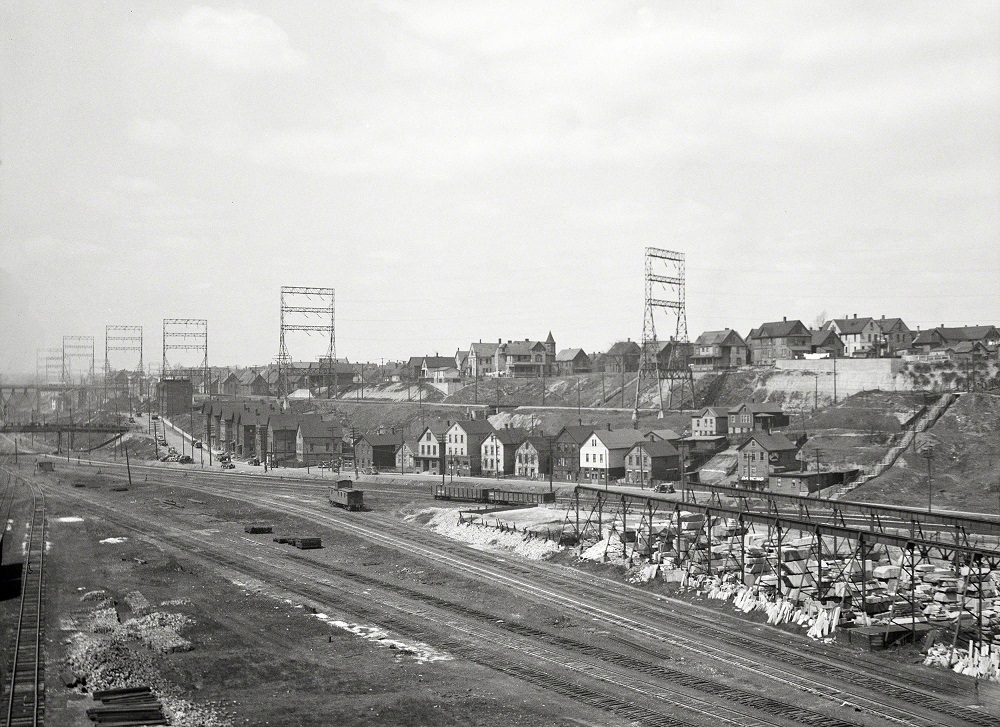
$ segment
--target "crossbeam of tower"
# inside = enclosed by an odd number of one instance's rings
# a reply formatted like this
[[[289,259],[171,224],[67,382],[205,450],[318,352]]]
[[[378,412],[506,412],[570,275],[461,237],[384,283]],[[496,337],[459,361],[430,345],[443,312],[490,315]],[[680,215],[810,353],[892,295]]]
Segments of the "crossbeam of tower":
[[[172,318],[164,318],[163,323],[163,349],[160,375],[164,379],[171,376],[184,375],[193,378],[193,373],[200,370],[203,377],[203,382],[207,392],[210,383],[208,379],[208,319]],[[169,351],[191,351],[202,354],[196,366],[182,366],[172,365],[168,356]]]
[[[287,333],[298,332],[323,336],[327,343],[325,355],[319,361],[318,373],[321,381],[326,380],[328,396],[333,396],[336,385],[335,362],[335,288],[321,287],[282,286],[280,290],[280,331],[279,352],[277,357],[279,397],[286,398],[291,391],[291,377],[297,372],[288,346]]]
[[[62,383],[72,383],[73,367],[73,360],[81,359],[87,367],[85,377],[92,378],[95,372],[95,338],[91,336],[63,336],[62,353],[62,368],[61,377]]]
[[[675,389],[678,389],[678,408],[689,402],[694,406],[694,389],[693,374],[690,367],[690,350],[686,318],[685,269],[685,253],[650,247],[645,248],[644,282],[645,286],[645,299],[641,354],[637,382],[633,421],[637,423],[641,393],[651,379],[656,382],[659,405],[659,417],[663,416],[665,410],[674,408]],[[659,319],[661,331],[670,331],[668,340],[662,342],[657,335],[657,323]],[[665,404],[663,393],[664,382],[667,386],[669,396]]]

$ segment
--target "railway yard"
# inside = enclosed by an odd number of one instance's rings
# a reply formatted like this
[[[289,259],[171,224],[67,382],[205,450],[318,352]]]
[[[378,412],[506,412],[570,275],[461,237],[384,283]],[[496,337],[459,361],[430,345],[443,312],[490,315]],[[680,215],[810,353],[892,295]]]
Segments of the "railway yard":
[[[23,600],[6,592],[0,610],[4,630],[18,635],[16,666],[4,665],[6,724],[85,725],[129,706],[99,707],[94,691],[150,687],[166,723],[180,725],[476,724],[547,725],[1000,725],[1000,701],[996,684],[924,665],[922,652],[906,646],[877,654],[840,632],[815,640],[763,609],[738,609],[719,595],[727,562],[755,557],[754,545],[737,555],[724,538],[726,522],[763,516],[754,504],[702,492],[703,503],[666,498],[654,517],[623,506],[625,493],[564,489],[535,496],[482,494],[483,503],[448,501],[429,483],[371,476],[355,484],[362,511],[336,506],[332,481],[132,463],[130,475],[123,462],[23,457],[16,465],[8,456],[0,476],[11,525],[4,537],[4,582],[24,573]],[[927,530],[906,537],[953,548],[939,555],[956,558],[996,546],[987,520],[981,535],[954,541],[955,524],[916,523]],[[707,518],[715,537],[700,557],[696,527],[683,546],[685,514],[706,506],[734,509],[728,519]],[[649,537],[675,517],[675,552],[690,550],[684,579],[671,578],[662,538]],[[872,513],[845,508],[811,516],[817,527],[836,528],[871,521]],[[907,529],[881,513],[888,526],[877,542]],[[295,539],[318,539],[319,548],[295,548]],[[659,578],[634,578],[654,566],[664,571]],[[784,546],[806,550],[799,531]],[[637,534],[613,541],[615,527]],[[785,528],[802,513],[785,511]],[[41,461],[53,462],[53,472],[39,471]],[[466,531],[480,537],[445,537]]]

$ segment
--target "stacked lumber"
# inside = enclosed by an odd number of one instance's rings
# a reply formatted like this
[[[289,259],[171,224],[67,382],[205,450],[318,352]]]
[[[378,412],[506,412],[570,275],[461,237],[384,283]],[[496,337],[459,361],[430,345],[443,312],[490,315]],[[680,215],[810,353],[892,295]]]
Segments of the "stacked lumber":
[[[250,534],[263,534],[272,533],[273,529],[271,525],[264,523],[253,523],[245,525],[244,532]]]
[[[322,548],[322,542],[320,537],[313,537],[297,537],[293,539],[293,544],[296,548],[303,549],[315,549]]]
[[[139,686],[97,691],[92,694],[95,701],[101,702],[100,706],[87,709],[87,716],[91,721],[103,727],[136,727],[140,725],[164,725],[169,724],[161,704],[148,686]]]

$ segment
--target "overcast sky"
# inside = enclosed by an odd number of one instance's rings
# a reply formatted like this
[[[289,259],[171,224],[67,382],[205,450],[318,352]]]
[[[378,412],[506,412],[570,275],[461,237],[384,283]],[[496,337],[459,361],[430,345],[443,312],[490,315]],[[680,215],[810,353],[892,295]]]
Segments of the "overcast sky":
[[[786,316],[812,324],[820,313],[901,316],[911,327],[1000,321],[1000,2],[620,2],[470,3],[382,2],[99,3],[59,2],[12,1],[0,4],[0,371],[34,370],[37,348],[60,346],[63,335],[94,335],[103,361],[105,324],[144,325],[146,363],[160,363],[162,318],[208,318],[210,364],[264,364],[278,353],[281,285],[334,286],[337,294],[337,355],[354,361],[453,352],[474,340],[556,337],[557,346],[604,350],[616,339],[642,336],[644,247],[656,246],[686,253],[688,325],[692,338],[705,329],[750,327]],[[316,339],[289,339],[293,358],[314,358],[325,346]]]

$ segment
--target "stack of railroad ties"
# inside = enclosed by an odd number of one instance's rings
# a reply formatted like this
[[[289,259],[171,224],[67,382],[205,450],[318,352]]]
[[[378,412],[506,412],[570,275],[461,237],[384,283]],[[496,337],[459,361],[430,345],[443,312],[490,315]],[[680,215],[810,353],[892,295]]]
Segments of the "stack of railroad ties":
[[[985,568],[963,566],[957,571],[948,564],[919,563],[910,568],[904,551],[890,548],[888,565],[876,554],[862,562],[853,557],[846,539],[823,538],[822,583],[816,584],[820,572],[813,537],[783,539],[781,549],[764,535],[747,533],[742,544],[735,519],[716,518],[708,529],[712,541],[704,539],[704,514],[683,512],[654,530],[652,542],[641,529],[635,538],[637,551],[666,566],[675,557],[687,565],[682,587],[692,588],[710,597],[731,600],[743,611],[765,610],[771,623],[797,623],[808,628],[814,639],[827,637],[840,625],[897,625],[928,624],[951,637],[956,630],[974,629],[981,620],[984,642],[1000,634],[1000,600],[994,578],[1000,575]],[[741,544],[745,572],[739,574]],[[712,577],[705,575],[710,561]],[[952,667],[958,657],[950,656]]]
[[[87,709],[88,718],[101,727],[135,727],[139,725],[168,725],[161,705],[148,686],[139,686],[97,691],[92,694],[95,701],[100,701],[102,705]]]

